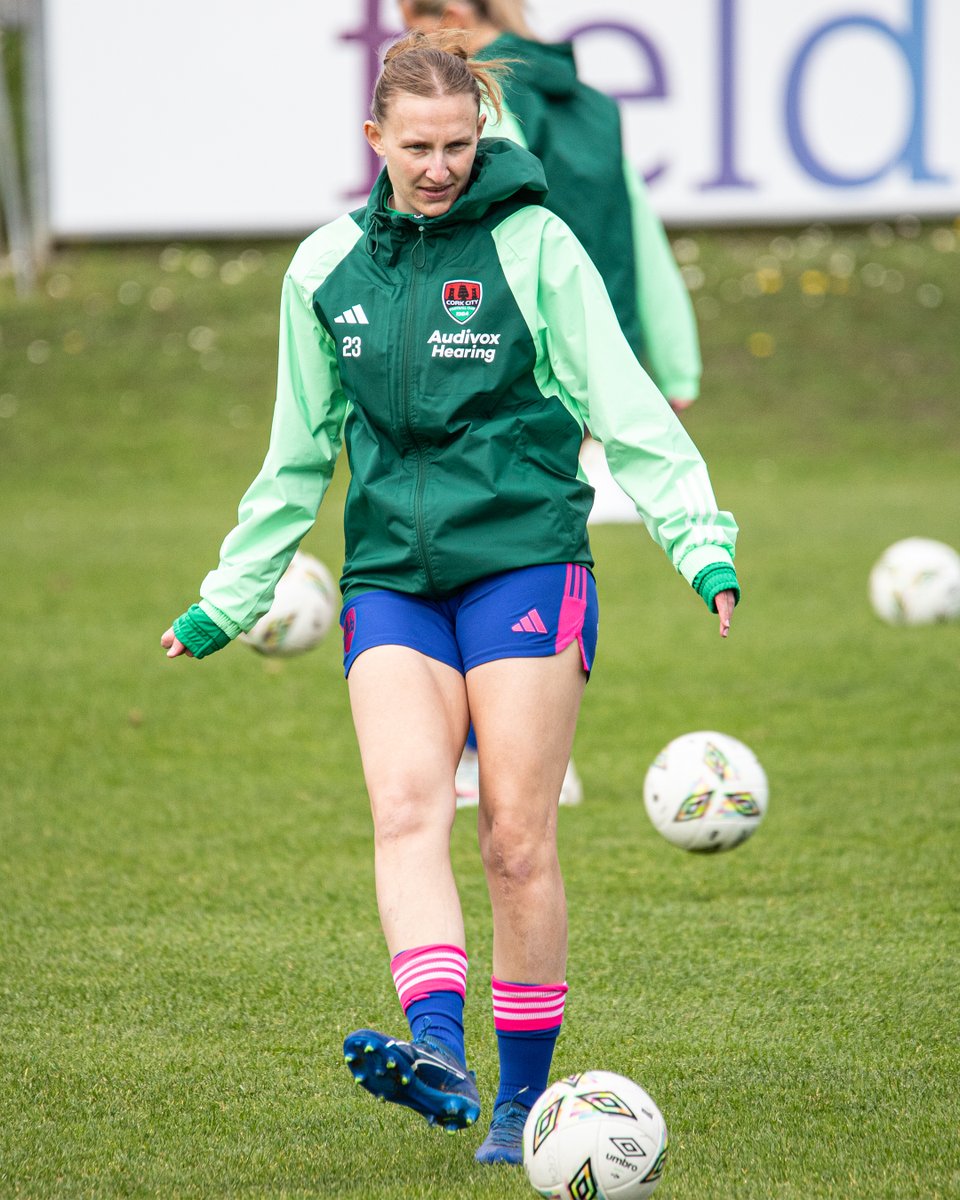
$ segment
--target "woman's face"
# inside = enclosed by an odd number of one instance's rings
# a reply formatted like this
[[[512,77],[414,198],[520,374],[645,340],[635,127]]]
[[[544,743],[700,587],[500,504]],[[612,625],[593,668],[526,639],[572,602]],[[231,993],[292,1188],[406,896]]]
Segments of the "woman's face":
[[[440,16],[431,16],[418,13],[415,0],[399,0],[399,6],[401,17],[405,26],[409,30],[417,30],[425,32],[431,32],[439,27]]]
[[[384,158],[393,190],[392,207],[401,212],[433,217],[446,213],[467,185],[485,120],[478,112],[476,99],[468,94],[423,97],[407,93],[399,93],[391,98],[383,124],[366,121],[363,131],[375,153]]]

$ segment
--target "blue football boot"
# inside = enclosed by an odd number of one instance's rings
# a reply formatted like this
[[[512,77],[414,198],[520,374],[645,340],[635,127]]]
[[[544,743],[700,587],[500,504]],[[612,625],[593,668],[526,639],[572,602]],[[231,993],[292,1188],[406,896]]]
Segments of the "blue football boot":
[[[348,1035],[344,1043],[344,1058],[355,1080],[378,1099],[403,1105],[422,1115],[431,1124],[453,1132],[474,1124],[480,1113],[480,1100],[474,1076],[447,1046],[437,1041],[403,1041],[372,1030],[360,1029]]]
[[[530,1108],[522,1102],[531,1092],[525,1087],[516,1097],[495,1107],[488,1135],[475,1154],[476,1161],[487,1164],[503,1163],[516,1165],[523,1161],[523,1131]]]

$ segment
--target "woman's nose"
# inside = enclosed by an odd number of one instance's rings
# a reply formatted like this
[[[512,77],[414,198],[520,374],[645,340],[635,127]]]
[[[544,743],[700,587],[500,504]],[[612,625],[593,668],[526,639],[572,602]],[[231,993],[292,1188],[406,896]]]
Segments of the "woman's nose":
[[[441,154],[431,159],[430,163],[427,169],[427,174],[431,180],[441,182],[448,176],[449,172],[445,159]]]

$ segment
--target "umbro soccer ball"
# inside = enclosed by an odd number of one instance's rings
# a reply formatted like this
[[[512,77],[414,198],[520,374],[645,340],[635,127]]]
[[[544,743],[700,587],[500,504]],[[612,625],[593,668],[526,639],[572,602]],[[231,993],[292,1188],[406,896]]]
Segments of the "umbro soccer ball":
[[[714,852],[731,849],[743,843],[753,834],[766,812],[768,799],[768,786],[765,772],[753,752],[744,744],[731,736],[711,731],[700,731],[683,735],[670,742],[657,756],[646,774],[643,792],[646,811],[657,831],[671,843],[689,851]]]
[[[949,620],[960,616],[960,555],[950,545],[927,538],[911,537],[897,542],[888,547],[872,569],[869,579],[869,595],[874,612],[883,620],[891,624],[919,625]]]
[[[323,639],[333,623],[337,602],[337,589],[329,570],[316,558],[302,551],[297,551],[286,572],[278,583],[271,607],[249,632],[240,634],[238,639],[264,655],[275,656],[293,656],[312,649]]]
[[[668,1133],[661,1113],[646,1091],[632,1080],[609,1071],[592,1070],[557,1081],[548,1088],[530,1110],[523,1132],[523,1166],[532,1185],[544,1197],[567,1200],[571,1197],[594,1197],[601,1200],[641,1200],[651,1194],[661,1178],[667,1153]]]

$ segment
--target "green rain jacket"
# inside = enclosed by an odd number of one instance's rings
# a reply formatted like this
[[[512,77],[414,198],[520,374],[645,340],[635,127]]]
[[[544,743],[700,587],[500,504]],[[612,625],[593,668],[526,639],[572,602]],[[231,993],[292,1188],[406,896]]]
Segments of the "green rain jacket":
[[[504,32],[478,54],[478,59],[508,59],[511,71],[501,78],[506,108],[499,123],[488,113],[487,134],[509,138],[533,152],[543,163],[549,189],[545,204],[567,222],[599,268],[628,340],[662,392],[669,398],[692,399],[698,396],[702,366],[697,329],[690,299],[661,221],[652,208],[645,185],[623,156],[620,113],[615,101],[577,79],[573,47],[569,43],[545,44]]]
[[[594,493],[577,468],[585,421],[605,447],[614,476],[637,505],[651,534],[690,583],[719,564],[731,587],[736,526],[730,514],[718,511],[703,459],[625,341],[597,269],[562,220],[541,205],[546,183],[538,160],[508,140],[482,140],[469,185],[447,213],[430,219],[388,210],[389,179],[382,173],[366,206],[309,235],[294,255],[283,285],[277,398],[270,443],[262,469],[241,502],[238,525],[224,540],[219,566],[202,582],[200,608],[229,638],[250,627],[269,607],[277,582],[314,519],[344,442],[352,471],[345,507],[344,597],[372,587],[442,598],[474,579],[512,568],[567,561],[593,566],[585,524]]]

